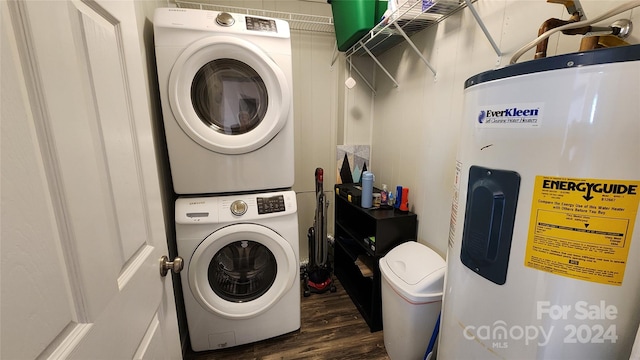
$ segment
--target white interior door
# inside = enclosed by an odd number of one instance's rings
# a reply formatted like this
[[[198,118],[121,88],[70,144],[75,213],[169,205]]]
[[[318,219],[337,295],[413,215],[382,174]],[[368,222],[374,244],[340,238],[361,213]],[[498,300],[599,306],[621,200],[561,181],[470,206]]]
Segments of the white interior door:
[[[23,1],[1,2],[2,91],[1,154],[2,245],[1,262],[1,359],[53,358],[99,359],[154,358],[181,358],[171,276],[160,277],[159,259],[167,250],[160,193],[140,39],[133,0],[123,1]]]

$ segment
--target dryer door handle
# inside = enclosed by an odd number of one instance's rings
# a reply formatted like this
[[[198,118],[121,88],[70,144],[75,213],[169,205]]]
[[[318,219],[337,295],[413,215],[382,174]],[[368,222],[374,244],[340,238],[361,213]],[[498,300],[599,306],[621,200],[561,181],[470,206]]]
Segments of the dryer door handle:
[[[183,259],[179,256],[175,257],[173,261],[169,261],[169,258],[166,256],[162,256],[159,261],[160,261],[160,276],[165,277],[170,269],[174,273],[178,273],[184,268],[184,263]]]

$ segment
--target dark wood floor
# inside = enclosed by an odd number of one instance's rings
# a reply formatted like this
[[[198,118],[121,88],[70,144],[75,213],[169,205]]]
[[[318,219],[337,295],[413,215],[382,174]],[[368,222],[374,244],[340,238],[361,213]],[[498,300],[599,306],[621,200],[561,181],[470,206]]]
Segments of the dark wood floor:
[[[186,360],[209,360],[280,359],[348,359],[357,360],[366,359],[370,360],[389,359],[385,350],[382,330],[371,334],[367,325],[345,291],[336,279],[337,293],[312,294],[309,298],[301,297],[302,320],[301,329],[292,333],[255,343],[222,350],[187,354]]]

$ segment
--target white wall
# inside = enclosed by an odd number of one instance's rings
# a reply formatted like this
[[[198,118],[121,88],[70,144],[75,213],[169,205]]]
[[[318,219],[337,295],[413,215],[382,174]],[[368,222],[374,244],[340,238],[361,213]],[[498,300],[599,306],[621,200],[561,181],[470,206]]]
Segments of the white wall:
[[[307,260],[309,256],[307,233],[313,222],[316,204],[314,169],[321,167],[324,171],[324,192],[332,202],[333,186],[335,182],[335,168],[336,158],[338,99],[336,92],[341,74],[341,70],[338,64],[331,66],[332,55],[335,41],[333,33],[314,33],[302,31],[292,32],[294,111],[295,151],[295,180],[293,189],[297,194],[300,241],[300,259]],[[327,222],[333,224],[333,216],[329,216]],[[328,213],[333,214],[332,205]]]
[[[359,84],[349,92],[359,92],[346,98],[346,108],[370,106],[368,99],[373,101],[371,136],[372,154],[371,169],[376,176],[376,187],[384,183],[393,188],[397,185],[410,187],[410,209],[419,215],[419,241],[428,244],[444,257],[446,253],[460,119],[462,114],[463,84],[466,79],[480,72],[507,65],[512,55],[518,48],[536,37],[539,26],[547,19],[553,17],[569,19],[564,6],[543,1],[501,0],[477,0],[475,6],[492,36],[505,55],[498,57],[468,9],[464,9],[440,23],[413,36],[412,40],[437,71],[435,77],[408,45],[401,44],[383,54],[379,59],[400,84],[396,89],[382,71],[375,71],[376,93],[375,97],[366,86]],[[555,35],[549,41],[548,56],[577,51],[580,40],[578,36]],[[588,18],[594,18],[623,1],[582,1],[582,5]],[[347,116],[345,120],[345,139],[363,140],[364,132],[357,126],[362,120]],[[613,18],[630,18],[640,26],[640,7]],[[628,41],[635,44],[640,43],[640,30],[636,29]],[[533,58],[532,50],[521,58],[520,62]],[[608,26],[613,19],[600,23]]]

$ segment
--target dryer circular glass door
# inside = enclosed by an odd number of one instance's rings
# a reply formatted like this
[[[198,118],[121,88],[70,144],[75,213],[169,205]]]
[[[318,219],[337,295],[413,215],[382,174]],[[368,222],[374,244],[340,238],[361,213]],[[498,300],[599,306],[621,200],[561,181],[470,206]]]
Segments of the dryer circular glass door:
[[[186,134],[195,142],[212,151],[225,154],[241,154],[253,151],[267,144],[283,127],[288,120],[291,104],[291,90],[284,73],[271,57],[254,44],[243,39],[227,36],[212,36],[196,41],[183,51],[174,64],[169,79],[169,102],[175,119]]]
[[[276,304],[293,285],[297,279],[297,260],[293,249],[286,240],[274,231],[264,226],[253,224],[233,224],[220,229],[212,233],[198,245],[189,262],[188,274],[190,289],[197,301],[206,309],[224,317],[235,319],[250,318],[260,314]]]

